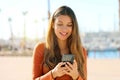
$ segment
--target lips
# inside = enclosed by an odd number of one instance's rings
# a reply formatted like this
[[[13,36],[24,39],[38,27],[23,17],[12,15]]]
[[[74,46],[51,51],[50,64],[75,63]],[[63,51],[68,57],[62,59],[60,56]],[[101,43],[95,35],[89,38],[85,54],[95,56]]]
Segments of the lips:
[[[63,36],[65,36],[69,33],[64,32],[60,32],[60,34]]]

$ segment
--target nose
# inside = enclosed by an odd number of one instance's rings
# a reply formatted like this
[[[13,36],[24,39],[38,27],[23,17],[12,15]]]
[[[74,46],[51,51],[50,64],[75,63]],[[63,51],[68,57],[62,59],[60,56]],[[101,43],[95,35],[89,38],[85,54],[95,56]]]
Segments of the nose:
[[[63,26],[62,29],[63,31],[67,31],[67,26]]]

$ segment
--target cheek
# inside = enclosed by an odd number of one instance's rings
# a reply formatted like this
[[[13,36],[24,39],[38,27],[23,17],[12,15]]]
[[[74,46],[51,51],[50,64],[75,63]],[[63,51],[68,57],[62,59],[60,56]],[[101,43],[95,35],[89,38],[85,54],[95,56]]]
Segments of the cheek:
[[[69,31],[70,34],[72,34],[72,28],[70,28]]]
[[[56,27],[54,27],[54,31],[57,36],[59,32],[59,29]]]

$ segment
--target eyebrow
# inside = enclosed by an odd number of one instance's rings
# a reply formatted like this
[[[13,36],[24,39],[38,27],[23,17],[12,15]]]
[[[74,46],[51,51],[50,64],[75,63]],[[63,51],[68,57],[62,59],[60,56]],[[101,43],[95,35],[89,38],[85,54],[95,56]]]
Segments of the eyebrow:
[[[58,22],[62,22],[63,23],[61,20],[58,20]],[[71,21],[67,23],[72,23],[72,21]]]

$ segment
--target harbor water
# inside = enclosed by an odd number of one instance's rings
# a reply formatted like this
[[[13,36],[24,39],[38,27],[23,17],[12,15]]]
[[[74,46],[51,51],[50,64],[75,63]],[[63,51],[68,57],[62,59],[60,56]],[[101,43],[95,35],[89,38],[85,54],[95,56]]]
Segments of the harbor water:
[[[88,54],[88,58],[97,58],[101,59],[104,58],[102,59],[108,58],[112,59],[116,58],[120,58],[120,51],[116,50],[112,50],[114,51],[111,50],[109,51],[89,51]]]

